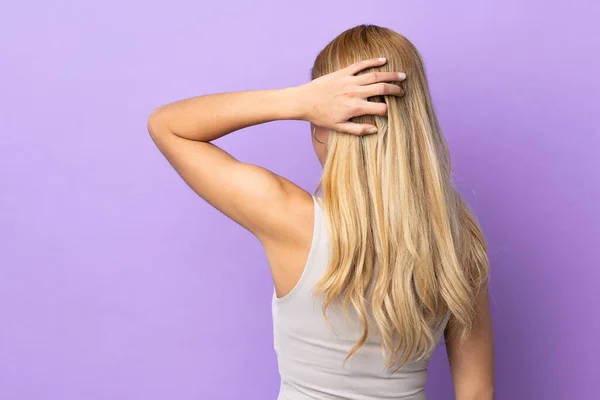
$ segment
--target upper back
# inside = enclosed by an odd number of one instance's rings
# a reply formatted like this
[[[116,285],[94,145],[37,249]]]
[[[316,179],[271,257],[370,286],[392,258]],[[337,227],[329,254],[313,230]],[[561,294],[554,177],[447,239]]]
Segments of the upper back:
[[[348,352],[362,334],[362,326],[350,311],[348,318],[338,309],[331,307],[327,313],[330,327],[323,315],[321,299],[313,296],[312,288],[325,272],[328,262],[328,242],[327,220],[317,198],[313,196],[314,209],[313,235],[306,263],[298,281],[291,291],[280,299],[273,293],[272,306],[274,337],[274,347],[277,355],[281,382],[280,400],[321,399],[341,398],[353,400],[404,399],[425,399],[424,388],[427,376],[427,360],[409,363],[393,373],[385,368],[385,359],[381,352],[381,342],[375,332],[371,332],[368,342],[343,365]],[[447,316],[436,331],[436,342],[440,339],[447,322]]]

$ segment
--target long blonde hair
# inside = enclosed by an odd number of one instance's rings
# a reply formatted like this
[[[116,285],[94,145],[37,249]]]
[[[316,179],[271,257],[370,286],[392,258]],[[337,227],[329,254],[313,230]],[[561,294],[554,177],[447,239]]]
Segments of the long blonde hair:
[[[435,347],[434,335],[437,323],[450,313],[453,328],[463,340],[473,327],[477,312],[476,298],[481,290],[487,290],[489,267],[485,240],[479,225],[451,181],[450,156],[433,108],[423,62],[415,46],[403,36],[389,29],[371,25],[361,25],[343,32],[325,47],[316,58],[312,71],[312,80],[363,59],[387,57],[387,64],[360,72],[365,73],[376,70],[405,72],[408,78],[401,84],[405,93],[404,97],[387,96],[373,97],[368,100],[385,102],[388,107],[387,116],[360,116],[351,121],[377,125],[378,134],[357,136],[330,131],[326,144],[327,152],[322,177],[315,194],[321,191],[331,239],[329,264],[326,273],[317,284],[315,295],[323,295],[323,314],[338,299],[345,312],[353,308],[363,327],[362,335],[350,351],[346,360],[369,340],[371,315],[380,336],[388,367],[400,367],[409,361],[428,358]]]

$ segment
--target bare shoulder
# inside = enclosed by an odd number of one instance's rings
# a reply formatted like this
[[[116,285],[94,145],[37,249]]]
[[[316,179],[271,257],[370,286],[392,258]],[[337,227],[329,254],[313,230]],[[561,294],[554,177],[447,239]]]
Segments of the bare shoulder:
[[[277,214],[278,224],[273,224],[275,235],[259,237],[265,251],[277,296],[281,297],[287,294],[294,288],[303,272],[308,256],[313,238],[315,205],[311,194],[292,183],[283,179],[282,184],[285,200],[279,204]]]
[[[276,243],[291,244],[301,241],[312,233],[314,206],[313,198],[310,193],[287,179],[280,176],[276,176],[280,186],[280,194],[278,198],[271,202],[271,215],[272,219],[271,224],[271,234],[259,238],[264,245],[271,245]]]

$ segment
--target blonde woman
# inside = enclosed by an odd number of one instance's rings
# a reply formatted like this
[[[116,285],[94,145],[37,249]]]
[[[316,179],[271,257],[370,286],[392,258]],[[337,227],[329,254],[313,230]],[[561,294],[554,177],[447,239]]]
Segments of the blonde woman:
[[[494,391],[492,330],[488,302],[489,264],[482,230],[452,184],[449,154],[432,106],[422,59],[409,40],[392,30],[372,25],[361,25],[343,32],[322,50],[314,62],[311,83],[283,89],[214,94],[187,99],[155,109],[148,121],[150,136],[170,163],[197,194],[257,237],[265,249],[274,283],[272,307],[275,345],[281,378],[279,400],[330,399],[373,400],[386,399],[426,400],[425,387],[429,357],[444,336],[457,400],[492,400]],[[313,147],[323,167],[319,188],[312,194],[269,170],[241,162],[210,142],[237,130],[270,121],[287,119],[310,121]]]

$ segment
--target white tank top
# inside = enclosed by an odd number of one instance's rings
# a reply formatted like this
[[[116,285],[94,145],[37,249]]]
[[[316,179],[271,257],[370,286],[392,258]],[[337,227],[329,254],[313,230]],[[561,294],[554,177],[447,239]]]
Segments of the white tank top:
[[[278,400],[383,400],[426,400],[424,388],[426,382],[429,359],[417,362],[409,363],[394,373],[385,369],[385,361],[377,335],[371,333],[367,343],[342,366],[343,362],[349,351],[362,333],[362,326],[354,320],[348,322],[340,310],[331,306],[327,312],[333,332],[322,315],[322,303],[318,297],[315,301],[312,291],[315,284],[325,272],[328,259],[327,221],[318,199],[313,196],[314,210],[313,236],[305,268],[295,287],[285,297],[279,298],[273,293],[272,308],[274,339],[274,347],[277,357],[281,383]],[[450,315],[443,320],[436,332],[436,341],[439,342]]]

